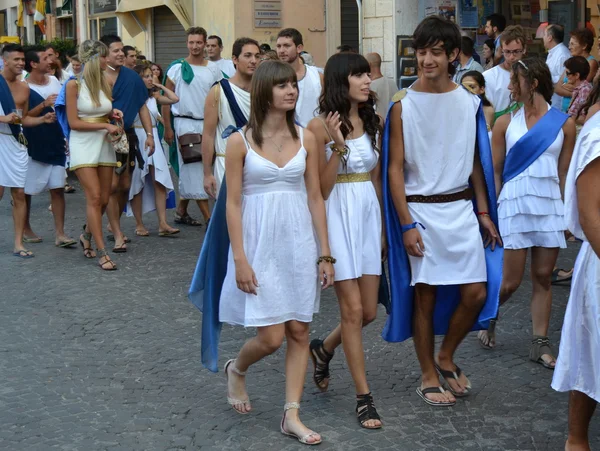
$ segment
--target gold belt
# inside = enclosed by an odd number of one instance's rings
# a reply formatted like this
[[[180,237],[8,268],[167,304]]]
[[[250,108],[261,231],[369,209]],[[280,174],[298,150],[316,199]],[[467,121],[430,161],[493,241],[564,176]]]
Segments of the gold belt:
[[[99,117],[80,117],[79,119],[85,122],[90,123],[110,123],[109,119],[107,115]]]
[[[345,183],[366,182],[371,181],[370,173],[366,172],[362,173],[338,174],[336,179],[336,183]]]
[[[215,155],[218,157],[225,157],[225,153],[220,153],[216,152]]]

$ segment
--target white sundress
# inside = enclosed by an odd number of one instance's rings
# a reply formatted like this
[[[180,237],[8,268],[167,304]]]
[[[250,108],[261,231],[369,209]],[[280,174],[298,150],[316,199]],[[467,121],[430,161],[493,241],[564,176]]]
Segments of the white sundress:
[[[247,294],[237,288],[235,268],[231,246],[229,251],[227,273],[223,285],[220,300],[219,318],[221,322],[249,327],[260,327],[283,323],[292,320],[311,322],[314,313],[318,312],[320,297],[317,262],[317,246],[304,183],[307,153],[303,145],[303,130],[299,128],[301,146],[296,155],[283,167],[279,167],[253,150],[243,134],[246,129],[241,130],[247,149],[243,171],[242,194],[242,225],[244,250],[248,261],[255,273],[258,282],[257,295]]]
[[[596,113],[585,124],[577,140],[565,186],[565,217],[567,226],[575,236],[584,241],[576,261],[570,294],[561,335],[559,353],[552,381],[552,388],[561,392],[573,390],[580,391],[600,403],[600,260],[594,251],[584,233],[580,223],[576,185],[579,176],[590,163],[600,157],[600,113]]]
[[[381,210],[374,186],[370,178],[370,172],[376,167],[379,155],[373,147],[369,135],[365,132],[360,138],[345,140],[349,150],[346,168],[341,161],[338,170],[338,179],[326,202],[329,240],[332,255],[336,258],[335,271],[335,281],[357,279],[364,275],[381,275],[381,235],[382,231]],[[331,159],[332,151],[330,142],[326,147],[327,160]]]
[[[527,169],[505,184],[500,192],[498,203],[499,226],[505,249],[525,249],[533,247],[556,248],[566,248],[566,243],[564,235],[565,225],[563,216],[564,208],[560,190],[558,172],[558,161],[565,135],[561,129],[556,139],[545,152],[532,163]],[[523,107],[516,112],[512,113],[511,121],[506,132],[506,146],[508,155],[514,145],[528,130]]]

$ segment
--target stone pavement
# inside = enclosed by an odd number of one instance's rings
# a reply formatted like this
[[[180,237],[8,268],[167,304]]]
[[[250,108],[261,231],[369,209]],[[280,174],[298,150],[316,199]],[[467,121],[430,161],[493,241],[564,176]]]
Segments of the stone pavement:
[[[124,228],[133,240],[126,255],[113,255],[120,269],[113,273],[102,272],[93,261],[84,259],[80,248],[68,250],[53,247],[51,215],[46,195],[34,198],[32,224],[45,241],[29,248],[37,253],[33,260],[20,260],[12,256],[12,225],[8,194],[0,203],[0,446],[1,450],[298,450],[304,447],[278,433],[284,398],[283,349],[251,368],[247,382],[254,409],[252,415],[238,416],[226,405],[224,373],[212,374],[200,365],[200,312],[185,298],[202,241],[203,229],[186,227],[178,238],[158,238],[154,214],[147,215],[147,225],[153,233],[149,238],[135,237],[133,218],[124,218]],[[447,410],[426,406],[415,393],[420,373],[411,342],[389,345],[379,337],[385,318],[384,310],[364,334],[369,380],[386,427],[380,432],[359,429],[355,416],[353,386],[341,350],[334,359],[330,392],[321,395],[307,378],[302,414],[306,424],[318,430],[324,437],[323,450],[563,450],[567,416],[567,396],[549,389],[552,372],[528,361],[528,342],[531,332],[528,308],[531,286],[527,280],[502,313],[497,351],[482,351],[471,334],[459,352],[458,360],[474,385],[473,395]],[[332,290],[323,295],[321,311],[310,328],[313,336],[325,335],[337,322],[338,310]],[[231,358],[253,331],[225,326],[221,337],[221,364]],[[83,223],[84,199],[77,183],[78,192],[67,196],[68,232],[76,238]],[[557,345],[569,288],[556,287],[550,336]],[[560,256],[564,268],[573,263],[578,247],[573,245]],[[592,424],[593,448],[600,448],[600,419],[597,415]]]

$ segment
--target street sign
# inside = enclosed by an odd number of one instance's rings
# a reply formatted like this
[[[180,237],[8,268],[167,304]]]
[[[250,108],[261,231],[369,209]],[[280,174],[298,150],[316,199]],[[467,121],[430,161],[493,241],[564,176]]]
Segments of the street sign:
[[[282,28],[282,15],[281,13],[282,9],[281,0],[254,0],[254,10],[255,28]]]

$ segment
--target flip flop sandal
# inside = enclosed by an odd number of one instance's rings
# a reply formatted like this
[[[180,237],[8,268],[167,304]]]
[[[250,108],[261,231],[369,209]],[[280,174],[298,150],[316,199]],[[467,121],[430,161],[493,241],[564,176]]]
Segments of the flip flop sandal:
[[[115,245],[112,250],[113,253],[126,253],[127,251],[126,242],[122,243],[124,244],[118,245],[120,246]]]
[[[66,185],[64,188],[64,192],[67,193],[72,193],[76,192],[76,189],[73,187],[69,185]]]
[[[554,370],[556,367],[551,365],[542,358],[543,355],[549,355],[553,357],[553,361],[556,365],[556,360],[554,357],[551,347],[549,339],[547,336],[538,336],[534,335],[531,344],[530,352],[529,356],[530,360],[541,365],[547,369]]]
[[[145,237],[149,237],[150,235],[149,231],[141,232],[137,230],[135,232],[136,236]]]
[[[171,230],[159,231],[159,237],[171,237],[180,233],[180,230],[178,229],[175,229]]]
[[[108,236],[107,234],[107,240],[111,242],[115,242],[115,238],[113,234],[109,234]],[[125,236],[124,239],[124,243],[127,244],[131,242],[131,240],[129,238]]]
[[[454,406],[457,402],[437,402],[430,399],[425,396],[428,394],[436,394],[440,393],[444,395],[445,391],[442,387],[430,387],[422,389],[419,386],[416,390],[417,394],[429,405],[436,407],[450,407]]]
[[[38,237],[23,237],[22,241],[23,243],[32,244],[40,243],[44,240],[42,238]]]
[[[61,248],[70,248],[78,243],[77,242],[77,241],[70,239],[72,240],[66,240],[60,241],[57,245],[55,242],[55,246]]]
[[[573,269],[569,270],[565,270],[561,268],[557,268],[553,270],[551,278],[551,284],[557,284],[569,282],[572,280],[573,273],[574,271]],[[559,274],[561,271],[565,273],[570,274],[569,275],[565,277],[559,278],[560,276]]]
[[[24,259],[29,259],[34,257],[35,255],[30,251],[22,250],[17,251],[13,252],[13,256],[15,256]]]
[[[492,350],[495,349],[495,329],[497,320],[493,319],[491,321],[490,319],[490,324],[486,332],[487,332],[488,342],[488,344],[483,343],[483,342],[479,336],[477,337],[479,345],[484,349],[488,350]],[[489,343],[493,342],[492,341],[493,339],[494,345],[493,347]],[[481,331],[479,332],[483,332],[485,331]]]
[[[445,380],[448,390],[456,397],[465,397],[469,395],[472,387],[469,381],[468,384],[465,388],[465,391],[462,393],[454,391],[448,382],[449,379],[453,379],[457,381],[457,383],[462,373],[461,369],[457,365],[455,371],[443,370],[436,362],[435,367],[440,376]]]

